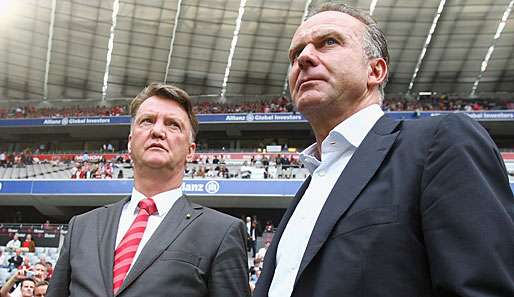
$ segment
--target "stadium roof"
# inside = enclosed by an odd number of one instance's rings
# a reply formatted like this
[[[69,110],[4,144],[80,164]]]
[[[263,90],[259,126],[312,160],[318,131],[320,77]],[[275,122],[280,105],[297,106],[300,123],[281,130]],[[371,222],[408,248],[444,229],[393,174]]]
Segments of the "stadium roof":
[[[111,1],[89,0],[0,0],[0,99],[50,99],[119,98],[132,97],[150,81],[165,81],[176,84],[194,95],[231,95],[260,96],[265,94],[280,96],[285,89],[285,80],[289,66],[287,55],[290,39],[309,8],[319,1],[289,0],[115,0]],[[388,37],[391,59],[390,83],[386,89],[387,94],[428,91],[455,94],[514,93],[514,13],[510,13],[514,4],[514,0],[353,0],[346,3],[371,11]]]

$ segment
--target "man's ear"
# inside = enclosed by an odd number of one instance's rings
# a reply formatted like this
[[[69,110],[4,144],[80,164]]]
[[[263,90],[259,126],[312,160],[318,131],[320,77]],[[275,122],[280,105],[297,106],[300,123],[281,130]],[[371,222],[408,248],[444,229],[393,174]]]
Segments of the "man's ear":
[[[189,151],[186,157],[186,161],[188,162],[192,161],[196,150],[196,143],[192,142],[193,143],[190,143],[189,147]]]
[[[370,69],[369,67],[368,80],[368,85],[373,85],[371,86],[380,85],[387,79],[388,70],[388,66],[386,62],[383,58],[373,58],[369,60]]]

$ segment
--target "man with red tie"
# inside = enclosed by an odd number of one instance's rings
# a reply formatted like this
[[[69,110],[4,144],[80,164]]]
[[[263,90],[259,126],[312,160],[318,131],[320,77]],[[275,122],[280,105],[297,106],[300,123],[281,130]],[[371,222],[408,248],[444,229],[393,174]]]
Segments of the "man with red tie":
[[[184,91],[173,86],[154,83],[143,90],[131,103],[132,122],[128,147],[134,166],[134,186],[130,197],[121,201],[72,218],[67,235],[46,296],[143,296],[150,293],[154,296],[212,296],[217,297],[236,296],[249,296],[247,259],[245,246],[246,234],[243,221],[190,202],[183,195],[181,188],[187,159],[193,156],[196,146],[194,141],[198,128],[198,122],[193,112],[189,96]]]

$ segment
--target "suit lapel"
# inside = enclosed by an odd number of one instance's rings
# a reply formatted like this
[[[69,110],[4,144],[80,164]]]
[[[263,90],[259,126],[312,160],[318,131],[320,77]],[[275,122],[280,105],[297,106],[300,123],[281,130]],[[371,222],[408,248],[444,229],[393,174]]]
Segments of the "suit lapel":
[[[121,213],[124,205],[130,198],[130,196],[116,203],[104,207],[106,208],[98,218],[98,252],[100,260],[100,266],[107,294],[106,296],[113,296],[113,274],[114,256],[115,244]]]
[[[263,271],[257,285],[259,287],[269,288],[270,285],[273,278],[276,265],[276,255],[278,244],[287,224],[300,200],[303,196],[311,180],[311,176],[309,176],[304,182],[296,194],[293,200],[290,204],[279,225],[276,232],[273,237],[272,242],[266,254],[266,255],[270,255],[266,258],[267,260],[263,268]],[[259,292],[266,292],[269,290],[259,290]]]
[[[352,157],[335,184],[325,204],[322,209],[314,228],[302,260],[296,277],[295,284],[306,267],[311,261],[326,241],[335,225],[374,175],[392,146],[400,131],[393,132],[399,122],[392,120],[385,116],[382,116],[367,135]]]
[[[125,280],[116,295],[118,295],[122,292],[133,282],[159,257],[187,226],[193,222],[203,211],[203,207],[199,206],[193,207],[185,197],[180,197],[175,203],[148,241],[142,250],[136,261],[127,275]],[[191,216],[186,216],[188,214]]]

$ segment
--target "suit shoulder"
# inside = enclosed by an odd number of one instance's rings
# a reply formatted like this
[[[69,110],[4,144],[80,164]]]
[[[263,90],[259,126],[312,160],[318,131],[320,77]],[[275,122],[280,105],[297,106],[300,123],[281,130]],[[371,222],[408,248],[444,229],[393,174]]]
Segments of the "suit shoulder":
[[[414,120],[404,121],[402,124],[402,132],[410,132],[418,134],[423,132],[425,137],[428,135],[432,135],[441,130],[450,134],[459,133],[462,131],[475,131],[481,133],[485,131],[485,130],[479,123],[468,116],[464,113],[450,113],[448,114],[440,115],[424,118]]]
[[[75,221],[79,221],[90,220],[97,217],[97,216],[102,214],[107,211],[109,211],[112,207],[118,203],[123,203],[119,201],[114,203],[113,203],[102,206],[91,210],[73,217]]]
[[[201,206],[197,204],[193,203],[191,203],[194,208],[198,207],[202,208],[204,217],[214,224],[223,225],[231,225],[238,222],[242,223],[242,220],[238,218],[232,216],[218,211],[207,207]]]

